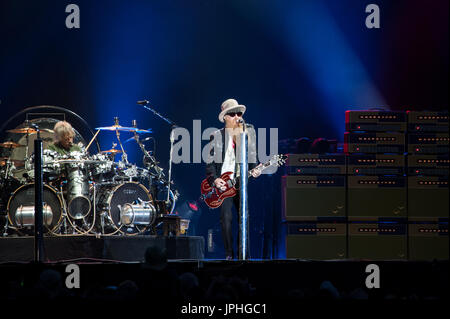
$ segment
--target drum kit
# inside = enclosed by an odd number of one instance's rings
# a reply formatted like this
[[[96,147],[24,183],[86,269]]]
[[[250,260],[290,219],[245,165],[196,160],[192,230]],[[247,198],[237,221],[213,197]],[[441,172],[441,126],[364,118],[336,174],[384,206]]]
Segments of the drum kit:
[[[155,233],[158,224],[166,214],[172,212],[179,195],[177,191],[170,188],[163,171],[159,166],[151,151],[147,150],[140,136],[153,132],[150,130],[138,129],[135,120],[132,127],[122,127],[115,117],[115,124],[108,127],[98,127],[95,135],[87,146],[81,145],[81,151],[71,152],[67,155],[48,149],[43,150],[42,164],[44,185],[43,200],[43,213],[44,229],[47,234],[56,236],[83,235],[107,236],[114,235],[136,235],[146,233]],[[0,143],[0,149],[12,150],[18,148],[26,148],[26,157],[22,160],[5,156],[0,158],[0,214],[3,210],[5,222],[0,231],[5,236],[10,234],[29,235],[34,232],[34,202],[35,198],[34,175],[34,154],[28,154],[28,136],[39,131],[34,127],[27,126],[7,131],[14,134],[27,134],[26,144],[21,144],[10,141]],[[139,146],[144,156],[142,168],[130,163],[120,138],[122,132],[133,133],[132,138]],[[115,132],[118,144],[114,142],[112,149],[103,151],[93,155],[88,154],[89,147],[101,131]],[[170,193],[169,200],[157,200],[157,194],[165,191]],[[115,161],[115,155],[123,155],[119,161]],[[16,172],[23,172],[18,179]],[[45,129],[49,134],[54,131]],[[120,149],[116,149],[119,144]]]

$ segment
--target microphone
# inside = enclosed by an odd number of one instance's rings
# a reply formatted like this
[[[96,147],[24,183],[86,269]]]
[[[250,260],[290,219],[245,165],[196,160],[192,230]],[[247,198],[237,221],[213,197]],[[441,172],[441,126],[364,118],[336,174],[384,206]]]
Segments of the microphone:
[[[237,122],[243,125],[243,132],[245,132],[246,128],[246,124],[243,118],[239,118],[238,117]]]
[[[145,105],[151,103],[147,100],[141,100],[136,102],[138,103],[137,104],[141,105]]]

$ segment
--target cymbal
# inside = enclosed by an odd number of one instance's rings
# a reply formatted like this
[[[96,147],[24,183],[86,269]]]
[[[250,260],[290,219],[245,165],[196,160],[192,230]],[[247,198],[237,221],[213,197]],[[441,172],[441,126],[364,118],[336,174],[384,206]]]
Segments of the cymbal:
[[[36,134],[37,132],[37,130],[35,128],[31,127],[22,127],[24,128],[19,128],[8,130],[6,131],[11,133],[28,134]],[[53,133],[55,132],[53,130],[44,128],[39,130],[42,131],[54,134]]]
[[[130,138],[126,140],[125,139],[125,143],[131,142],[132,141],[136,141],[136,139],[134,136]],[[144,142],[149,140],[151,137],[147,137],[143,139],[140,139],[140,142]]]
[[[60,159],[62,160],[58,160],[50,161],[45,163],[46,165],[57,164],[96,164],[94,165],[109,163],[106,161],[102,161],[86,159]]]
[[[141,134],[152,133],[152,129],[148,128],[150,129],[138,129],[137,128],[136,133]]]
[[[8,158],[10,162],[14,163],[14,166],[19,167],[24,166],[25,162],[24,160],[16,160],[10,159],[7,157],[0,157],[0,166],[5,166],[8,160]]]
[[[103,127],[99,127],[95,129],[98,130],[116,131],[135,132],[139,134],[152,133],[152,130],[150,129],[144,130],[146,129],[141,129],[134,127],[126,127],[119,125],[112,125],[114,126]]]
[[[19,144],[11,141],[6,141],[8,142],[0,143],[0,147],[6,148],[10,148],[25,147],[26,145]]]
[[[124,127],[120,125],[112,125],[114,126],[104,127],[100,127],[96,128],[96,130],[100,130],[117,131],[122,131],[133,132],[137,130],[137,128],[131,127]]]
[[[107,153],[114,154],[114,155],[118,153],[122,153],[122,151],[120,150],[115,149],[111,149],[109,150],[101,151],[101,153]]]

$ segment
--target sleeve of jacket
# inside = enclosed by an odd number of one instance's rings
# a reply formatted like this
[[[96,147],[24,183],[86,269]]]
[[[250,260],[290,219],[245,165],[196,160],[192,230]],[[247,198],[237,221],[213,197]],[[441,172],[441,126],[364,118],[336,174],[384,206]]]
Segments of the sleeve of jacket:
[[[213,184],[215,179],[219,177],[218,174],[217,165],[214,160],[215,156],[215,148],[213,143],[210,152],[210,157],[207,162],[206,167],[206,174],[209,184],[211,185]],[[210,137],[210,141],[211,143],[214,139],[214,135],[213,133]]]

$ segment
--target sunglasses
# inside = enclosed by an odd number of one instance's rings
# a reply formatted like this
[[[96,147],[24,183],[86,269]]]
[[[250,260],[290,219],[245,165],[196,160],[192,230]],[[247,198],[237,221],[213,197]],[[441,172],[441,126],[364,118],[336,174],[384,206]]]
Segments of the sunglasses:
[[[239,117],[241,117],[243,113],[244,112],[230,112],[225,115],[228,115],[231,117],[234,117],[236,115]]]

